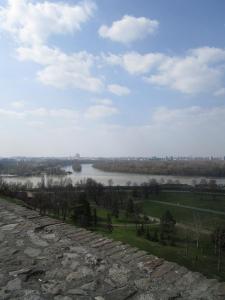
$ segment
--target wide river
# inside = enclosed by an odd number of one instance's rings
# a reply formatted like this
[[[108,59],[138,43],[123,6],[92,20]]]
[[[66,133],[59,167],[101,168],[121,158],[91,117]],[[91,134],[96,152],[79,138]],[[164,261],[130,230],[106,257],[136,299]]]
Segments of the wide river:
[[[140,184],[144,182],[147,182],[152,179],[156,179],[160,183],[164,182],[168,182],[168,180],[172,180],[173,182],[177,180],[181,183],[186,184],[193,184],[193,179],[198,183],[203,177],[195,177],[173,176],[151,175],[134,174],[126,173],[107,172],[96,169],[92,167],[92,164],[82,164],[82,172],[74,172],[71,166],[65,168],[66,171],[72,172],[72,174],[66,176],[67,178],[71,178],[72,182],[75,183],[79,181],[84,179],[91,178],[103,184],[108,185],[110,180],[112,180],[113,185],[127,185],[127,182]],[[39,177],[3,177],[5,181],[14,183],[19,182],[23,183],[29,180],[35,185],[42,179]],[[225,178],[216,178],[217,184],[225,185]],[[54,176],[52,180],[58,180],[62,177],[58,177]],[[210,178],[204,178],[208,180]]]

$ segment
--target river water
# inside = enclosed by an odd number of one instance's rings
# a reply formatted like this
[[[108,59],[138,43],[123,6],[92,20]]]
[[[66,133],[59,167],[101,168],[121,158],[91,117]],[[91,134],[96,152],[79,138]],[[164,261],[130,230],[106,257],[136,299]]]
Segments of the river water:
[[[193,179],[198,183],[203,177],[195,177],[173,176],[151,175],[133,174],[127,173],[107,172],[96,169],[92,167],[92,164],[82,164],[82,172],[74,172],[71,166],[65,168],[66,171],[72,172],[72,174],[66,176],[67,178],[71,178],[72,182],[75,183],[79,181],[84,179],[91,178],[103,184],[108,185],[110,180],[112,180],[113,185],[127,185],[128,182],[132,183],[140,184],[144,182],[147,182],[152,179],[156,179],[160,183],[165,183],[169,181],[167,180],[177,181],[177,179],[180,183],[187,184],[193,184]],[[41,177],[3,177],[5,181],[14,183],[19,182],[23,183],[29,180],[35,186],[41,181]],[[217,184],[225,185],[225,178],[216,178]],[[60,180],[61,176],[50,177],[54,180]],[[208,180],[210,178],[204,178]]]

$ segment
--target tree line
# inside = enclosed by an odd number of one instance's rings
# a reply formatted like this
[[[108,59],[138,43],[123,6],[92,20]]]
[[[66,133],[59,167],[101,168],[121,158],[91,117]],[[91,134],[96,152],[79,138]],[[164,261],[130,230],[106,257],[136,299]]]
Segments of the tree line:
[[[137,173],[139,174],[162,175],[187,176],[194,176],[225,177],[225,161],[221,160],[169,160],[165,161],[159,160],[147,160],[143,161],[137,160],[101,160],[103,161],[98,161],[93,164],[93,167],[104,171],[113,172]]]
[[[67,172],[62,168],[66,166],[72,165],[73,161],[74,160],[59,159],[55,159],[51,158],[47,159],[22,159],[18,160],[16,159],[2,158],[4,159],[0,159],[0,174],[20,176],[38,176],[44,173],[45,174],[50,176],[59,175],[67,175]]]

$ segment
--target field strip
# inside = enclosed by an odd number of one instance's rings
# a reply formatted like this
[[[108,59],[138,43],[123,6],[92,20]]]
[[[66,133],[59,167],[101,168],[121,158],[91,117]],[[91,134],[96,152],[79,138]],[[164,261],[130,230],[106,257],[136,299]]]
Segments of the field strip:
[[[150,202],[155,203],[171,206],[183,208],[185,208],[201,212],[217,214],[217,215],[221,215],[225,216],[225,212],[215,210],[211,209],[207,209],[201,208],[190,206],[179,204],[163,201],[153,200],[149,200]]]

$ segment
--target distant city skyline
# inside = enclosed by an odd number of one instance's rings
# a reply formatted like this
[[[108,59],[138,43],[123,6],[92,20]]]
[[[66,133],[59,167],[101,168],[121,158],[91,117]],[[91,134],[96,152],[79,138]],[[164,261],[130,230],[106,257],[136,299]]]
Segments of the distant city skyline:
[[[0,135],[1,141],[0,156],[75,156],[77,152],[86,157],[140,157],[163,156],[224,157],[225,149],[225,63],[225,1],[201,0],[173,0],[169,1],[161,0],[112,0],[85,0],[81,1],[59,0],[0,0]]]

